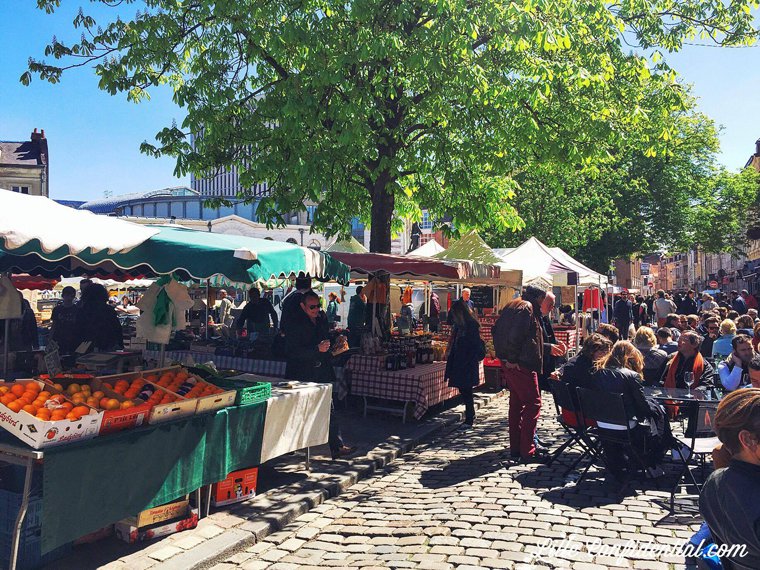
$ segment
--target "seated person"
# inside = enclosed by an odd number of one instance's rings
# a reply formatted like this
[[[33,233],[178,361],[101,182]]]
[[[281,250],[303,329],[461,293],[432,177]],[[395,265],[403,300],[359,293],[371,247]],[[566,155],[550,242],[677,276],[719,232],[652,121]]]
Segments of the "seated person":
[[[714,341],[718,338],[719,332],[719,320],[715,317],[710,316],[706,318],[702,326],[704,333],[698,331],[703,338],[703,341],[700,347],[700,352],[704,358],[712,358],[712,352]]]
[[[714,386],[715,372],[709,361],[705,360],[699,352],[701,338],[695,331],[685,331],[679,339],[677,352],[672,356],[668,362],[661,378],[661,383],[667,388],[678,388],[685,389],[689,388],[684,379],[684,372],[694,372],[694,382],[692,387],[703,386]]]
[[[602,446],[614,479],[621,480],[627,464],[649,470],[650,474],[662,474],[657,465],[661,460],[670,443],[670,432],[661,434],[668,437],[652,436],[649,426],[640,425],[640,421],[654,417],[656,411],[651,407],[644,395],[642,380],[643,364],[643,357],[633,344],[627,341],[618,341],[613,347],[609,355],[600,363],[602,367],[596,371],[583,387],[622,395],[629,423],[627,427],[633,430],[633,442],[635,453],[629,457],[622,445],[607,441]],[[599,430],[624,431],[627,426],[598,422]],[[664,431],[670,425],[664,420]]]
[[[658,348],[669,355],[675,353],[678,349],[678,343],[674,341],[673,342],[671,329],[666,327],[662,327],[657,330],[656,335],[658,343]]]
[[[748,315],[740,315],[736,321],[737,330],[737,334],[744,334],[752,338],[754,334],[754,319]]]
[[[682,330],[686,326],[686,321],[685,316],[682,324],[680,315],[674,313],[670,313],[666,318],[665,327],[671,330],[672,337],[674,341],[678,341],[680,337]]]
[[[749,383],[749,365],[754,356],[754,351],[752,346],[750,337],[743,334],[739,334],[732,339],[732,354],[718,364],[718,373],[721,384],[726,391],[733,391],[740,387]]]
[[[594,333],[585,340],[581,350],[578,355],[572,358],[558,370],[556,379],[568,384],[571,389],[571,394],[575,401],[575,387],[587,385],[595,369],[595,365],[607,356],[612,348],[612,344],[609,340],[598,333]],[[569,410],[562,409],[562,418],[568,425],[577,426],[577,419],[575,413]]]
[[[651,386],[658,385],[668,358],[668,354],[664,351],[656,347],[657,341],[655,334],[651,328],[647,326],[642,326],[636,332],[634,340],[635,347],[642,353],[644,361],[643,375],[645,384]]]
[[[704,485],[700,497],[700,511],[710,530],[715,543],[721,545],[744,545],[731,556],[724,557],[722,562],[729,562],[731,568],[747,570],[760,568],[760,389],[750,388],[732,392],[722,400],[716,412],[714,424],[718,437],[732,455],[728,467],[714,471]]]
[[[721,443],[716,446],[713,450],[712,455],[714,467],[716,470],[724,467],[728,467],[731,458],[731,454],[725,446]],[[754,355],[748,366],[750,386],[747,386],[760,389],[760,355]]]
[[[614,326],[610,324],[606,323],[601,323],[598,327],[596,332],[601,335],[608,339],[613,344],[620,340],[619,330]]]
[[[736,326],[734,321],[730,319],[724,319],[720,325],[720,336],[714,341],[712,354],[713,358],[720,358],[728,356],[732,351],[731,341],[737,332]]]

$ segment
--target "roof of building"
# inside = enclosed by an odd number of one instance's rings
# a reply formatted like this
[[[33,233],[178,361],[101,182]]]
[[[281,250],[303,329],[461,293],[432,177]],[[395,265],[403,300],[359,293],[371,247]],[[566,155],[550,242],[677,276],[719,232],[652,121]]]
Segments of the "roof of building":
[[[84,201],[70,200],[63,200],[59,199],[57,200],[53,200],[59,204],[70,207],[75,209],[79,209],[79,207],[85,203]]]
[[[41,166],[44,164],[39,143],[35,141],[25,141],[21,142],[13,141],[0,141],[0,165],[28,167],[29,166]]]
[[[82,203],[78,209],[88,210],[94,213],[101,214],[107,214],[112,213],[119,207],[130,202],[135,201],[144,200],[150,198],[166,197],[199,196],[198,192],[185,186],[177,186],[151,191],[144,193],[132,193],[89,201]]]

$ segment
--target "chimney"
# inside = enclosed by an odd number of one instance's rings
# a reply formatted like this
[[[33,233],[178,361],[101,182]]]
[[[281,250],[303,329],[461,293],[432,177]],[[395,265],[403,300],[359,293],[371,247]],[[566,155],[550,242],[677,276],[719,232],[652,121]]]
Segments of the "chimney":
[[[45,134],[44,129],[39,132],[38,134],[38,129],[36,128],[35,127],[31,135],[31,141],[38,141],[44,139],[45,139]]]
[[[756,144],[756,149],[755,154],[756,156],[760,156],[760,139],[758,139],[755,144]]]

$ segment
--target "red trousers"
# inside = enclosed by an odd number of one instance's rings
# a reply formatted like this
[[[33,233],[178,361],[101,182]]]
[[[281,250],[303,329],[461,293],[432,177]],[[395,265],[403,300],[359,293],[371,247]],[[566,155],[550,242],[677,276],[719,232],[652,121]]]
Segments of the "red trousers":
[[[538,383],[537,373],[521,368],[504,368],[504,373],[507,380],[507,385],[510,392],[509,415],[509,427],[510,449],[511,453],[526,458],[532,456],[535,452],[534,438],[538,419],[540,414],[541,398]]]

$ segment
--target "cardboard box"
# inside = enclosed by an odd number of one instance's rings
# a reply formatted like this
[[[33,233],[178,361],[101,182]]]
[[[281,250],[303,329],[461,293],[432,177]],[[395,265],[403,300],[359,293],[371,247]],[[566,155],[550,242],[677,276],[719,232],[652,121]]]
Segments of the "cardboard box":
[[[235,471],[229,474],[225,480],[215,483],[212,487],[212,502],[213,506],[220,506],[244,501],[255,496],[258,476],[258,467]]]
[[[137,527],[143,527],[148,526],[169,520],[176,519],[180,520],[186,517],[189,506],[189,500],[185,499],[150,508],[141,512],[137,516]]]
[[[54,446],[93,438],[98,435],[103,416],[94,410],[75,423],[69,420],[49,421],[44,421],[23,411],[16,413],[0,403],[0,426],[36,450]],[[35,382],[45,389],[55,391],[52,387],[42,382],[34,380],[28,381]]]
[[[188,508],[182,519],[176,519],[145,527],[139,527],[136,517],[131,517],[118,522],[114,526],[114,530],[117,537],[121,540],[130,544],[153,539],[196,527],[198,523],[198,508]]]

